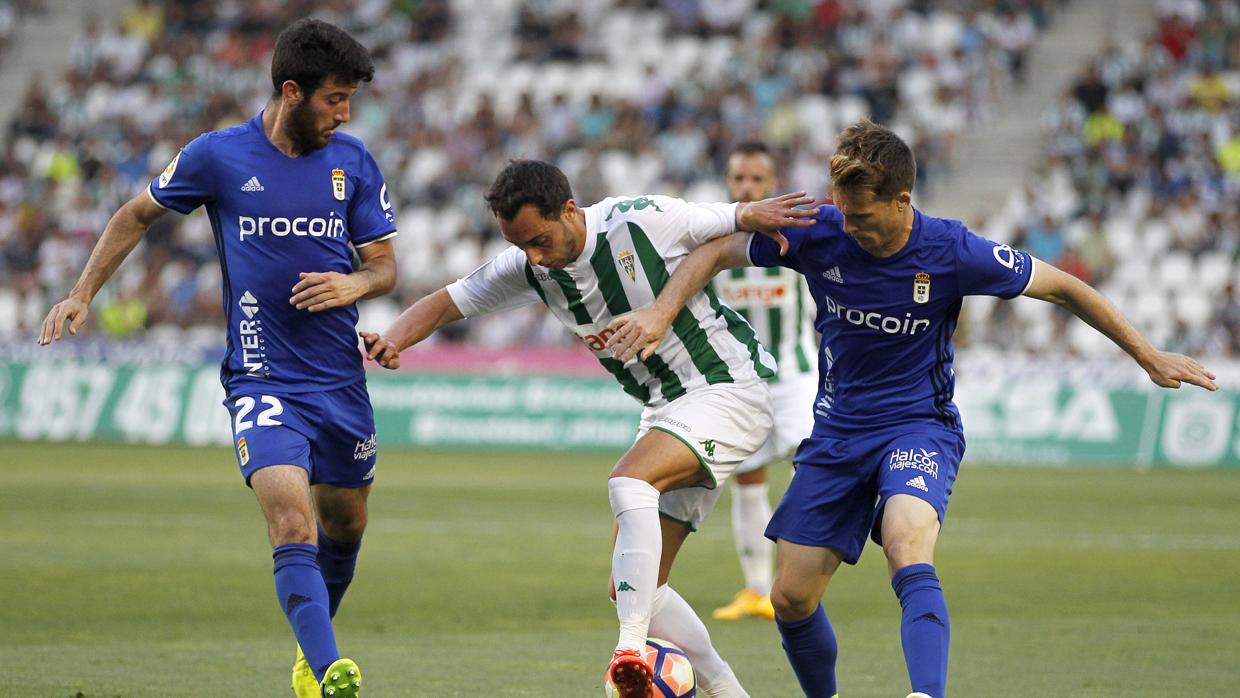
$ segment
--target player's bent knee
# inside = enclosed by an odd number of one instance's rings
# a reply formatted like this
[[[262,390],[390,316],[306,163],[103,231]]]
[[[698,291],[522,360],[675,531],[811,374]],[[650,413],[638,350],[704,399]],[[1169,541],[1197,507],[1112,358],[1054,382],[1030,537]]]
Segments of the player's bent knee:
[[[770,599],[778,618],[785,621],[796,621],[807,617],[813,613],[821,600],[805,589],[792,588],[786,585],[777,584],[772,588]]]
[[[317,530],[312,521],[298,512],[291,511],[286,513],[280,513],[271,517],[268,522],[269,532],[273,546],[292,544],[316,544],[317,538]]]
[[[933,539],[927,536],[908,535],[910,536],[894,536],[888,540],[885,535],[883,548],[891,570],[896,571],[910,565],[923,563],[932,564],[933,560]]]
[[[321,515],[320,523],[326,535],[333,540],[344,542],[353,542],[361,539],[368,523],[368,517],[365,511],[348,516],[341,516]]]

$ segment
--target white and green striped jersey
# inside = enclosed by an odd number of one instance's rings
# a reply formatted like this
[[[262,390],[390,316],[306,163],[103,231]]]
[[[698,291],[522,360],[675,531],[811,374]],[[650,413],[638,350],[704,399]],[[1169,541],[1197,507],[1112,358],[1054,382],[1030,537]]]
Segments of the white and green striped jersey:
[[[754,381],[773,377],[777,364],[758,342],[750,325],[708,290],[695,294],[678,314],[666,336],[650,359],[615,360],[603,346],[611,333],[607,325],[615,317],[652,304],[673,271],[694,247],[735,230],[735,204],[696,204],[660,195],[629,198],[608,198],[585,209],[586,237],[582,254],[561,271],[530,265],[524,252],[513,246],[446,288],[457,307],[466,318],[542,301],[564,325],[574,332],[630,395],[652,408],[676,399],[690,390],[711,384]]]
[[[815,306],[805,278],[796,271],[781,267],[744,267],[725,271],[716,276],[712,283],[722,301],[742,315],[754,329],[760,343],[771,352],[779,366],[779,376],[814,373],[818,338],[814,325]]]

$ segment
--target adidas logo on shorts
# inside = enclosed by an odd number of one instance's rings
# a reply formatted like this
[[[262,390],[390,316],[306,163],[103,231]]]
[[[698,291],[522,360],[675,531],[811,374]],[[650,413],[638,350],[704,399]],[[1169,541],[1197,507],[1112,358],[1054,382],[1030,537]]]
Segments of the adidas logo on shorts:
[[[906,486],[910,486],[925,492],[929,491],[923,476],[918,476],[906,482]]]

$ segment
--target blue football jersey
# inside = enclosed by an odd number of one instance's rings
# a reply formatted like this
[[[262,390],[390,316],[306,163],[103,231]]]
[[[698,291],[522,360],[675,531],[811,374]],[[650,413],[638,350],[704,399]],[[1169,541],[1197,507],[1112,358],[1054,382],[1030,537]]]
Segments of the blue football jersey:
[[[952,401],[954,384],[952,339],[964,295],[991,295],[1008,298],[1021,294],[1032,280],[1034,260],[1026,253],[972,234],[960,221],[933,218],[917,211],[908,244],[893,256],[878,259],[861,248],[843,228],[843,215],[833,206],[821,206],[812,227],[784,230],[791,247],[783,258],[771,238],[754,234],[748,249],[752,263],[759,266],[784,266],[803,273],[817,305],[815,325],[822,338],[818,360],[821,382],[815,404],[815,435],[840,437],[912,422],[931,422],[961,431],[960,416]]]
[[[244,389],[295,392],[330,390],[364,379],[355,328],[358,315],[355,305],[311,313],[288,303],[301,272],[352,272],[352,245],[363,246],[395,235],[395,218],[380,170],[360,139],[336,132],[326,147],[291,158],[276,148],[264,133],[261,113],[244,124],[203,134],[185,146],[147,190],[155,203],[184,215],[205,204],[214,234],[223,277],[223,300],[227,325],[227,345],[220,378],[230,393]]]

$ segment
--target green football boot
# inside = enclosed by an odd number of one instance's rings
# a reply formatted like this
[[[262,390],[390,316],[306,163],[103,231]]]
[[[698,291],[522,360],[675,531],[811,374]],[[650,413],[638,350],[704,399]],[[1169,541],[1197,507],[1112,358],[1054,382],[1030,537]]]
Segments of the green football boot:
[[[292,668],[292,674],[291,687],[295,698],[321,698],[322,693],[319,684],[305,658],[302,649],[298,643],[295,662]]]
[[[346,658],[341,658],[332,663],[326,670],[321,686],[321,697],[326,698],[357,698],[360,694],[362,678],[359,667],[353,660]]]

